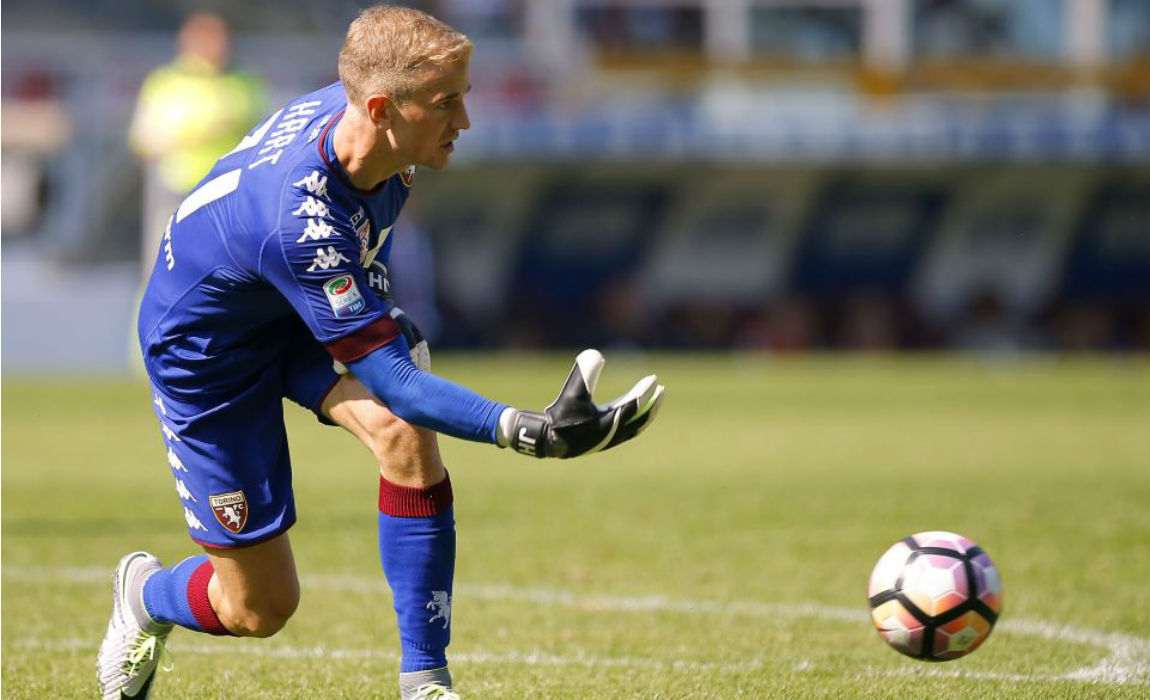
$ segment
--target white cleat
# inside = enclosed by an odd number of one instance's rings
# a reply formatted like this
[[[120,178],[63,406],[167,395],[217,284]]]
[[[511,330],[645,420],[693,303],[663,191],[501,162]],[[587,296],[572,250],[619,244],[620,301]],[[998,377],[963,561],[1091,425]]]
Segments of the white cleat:
[[[160,560],[145,552],[133,552],[120,560],[114,575],[112,614],[97,659],[97,672],[101,695],[104,700],[146,700],[158,666],[166,658],[165,641],[173,625],[162,625],[149,620],[141,624],[140,617],[146,618],[142,598],[144,582],[154,573],[162,568]]]
[[[461,700],[461,696],[449,687],[447,687],[440,683],[428,683],[418,687],[410,698],[410,700]]]
[[[447,667],[443,666],[438,668],[411,672],[399,673],[400,700],[461,700],[459,694],[454,691],[451,675]]]

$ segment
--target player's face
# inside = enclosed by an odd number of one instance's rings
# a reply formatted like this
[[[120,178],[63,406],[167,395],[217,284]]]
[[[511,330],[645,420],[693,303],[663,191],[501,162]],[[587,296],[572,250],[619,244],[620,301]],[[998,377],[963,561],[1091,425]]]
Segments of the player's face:
[[[424,83],[409,100],[396,106],[398,116],[390,126],[396,149],[405,156],[410,164],[439,169],[446,166],[460,132],[471,126],[463,98],[470,89],[468,58],[429,68]]]

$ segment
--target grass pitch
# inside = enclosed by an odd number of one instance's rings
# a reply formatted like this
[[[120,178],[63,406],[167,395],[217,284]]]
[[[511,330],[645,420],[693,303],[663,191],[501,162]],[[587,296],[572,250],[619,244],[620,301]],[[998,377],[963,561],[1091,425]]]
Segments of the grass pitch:
[[[1150,364],[1144,359],[1032,359],[989,364],[968,358],[787,359],[654,356],[611,359],[600,394],[623,391],[641,372],[658,370],[669,392],[659,420],[638,442],[600,456],[568,462],[533,461],[490,447],[443,439],[455,486],[459,550],[451,659],[458,687],[469,698],[1147,698],[1150,686]],[[145,385],[127,382],[4,380],[3,385],[3,698],[95,698],[94,659],[109,609],[111,567],[129,549],[146,548],[170,563],[195,552],[188,539]],[[169,643],[177,668],[157,679],[155,698],[394,698],[397,640],[389,593],[378,570],[375,525],[376,473],[369,455],[353,439],[289,406],[299,521],[291,533],[303,582],[302,607],[284,632],[269,640],[214,639],[177,629]],[[865,590],[870,568],[892,541],[926,528],[959,531],[983,545],[999,565],[1005,587],[1005,614],[989,641],[970,658],[944,664],[916,663],[888,649],[867,622]],[[499,399],[532,408],[550,401],[570,361],[568,356],[437,357],[438,371]]]

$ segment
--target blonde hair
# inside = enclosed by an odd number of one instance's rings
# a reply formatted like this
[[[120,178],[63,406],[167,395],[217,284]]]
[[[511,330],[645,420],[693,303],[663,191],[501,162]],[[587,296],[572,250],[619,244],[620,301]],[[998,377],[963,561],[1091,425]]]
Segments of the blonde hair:
[[[381,5],[364,9],[351,24],[340,52],[338,70],[351,106],[361,107],[366,99],[373,94],[384,94],[399,102],[407,101],[418,89],[420,74],[428,67],[468,58],[473,45],[468,37],[428,14],[411,8]]]

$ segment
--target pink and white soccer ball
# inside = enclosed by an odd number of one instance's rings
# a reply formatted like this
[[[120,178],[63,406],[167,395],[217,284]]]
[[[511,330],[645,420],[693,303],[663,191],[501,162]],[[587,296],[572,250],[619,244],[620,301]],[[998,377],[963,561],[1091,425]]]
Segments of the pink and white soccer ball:
[[[974,542],[960,535],[942,531],[930,531],[912,535],[892,545],[879,560],[871,575],[868,591],[872,621],[883,639],[897,651],[915,658],[930,661],[946,661],[962,657],[974,651],[987,639],[1002,610],[1003,590],[998,571],[990,557]]]

